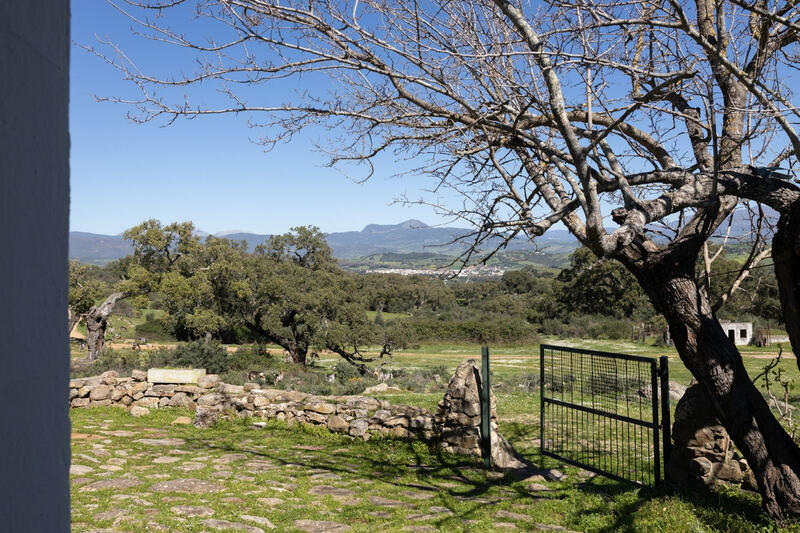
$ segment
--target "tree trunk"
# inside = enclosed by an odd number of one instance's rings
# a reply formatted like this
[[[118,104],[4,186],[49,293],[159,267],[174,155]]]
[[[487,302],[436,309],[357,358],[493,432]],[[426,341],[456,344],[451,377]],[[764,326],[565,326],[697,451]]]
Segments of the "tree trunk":
[[[302,344],[294,342],[288,342],[286,348],[290,355],[293,363],[297,364],[301,364],[305,366],[307,362],[308,347]]]
[[[107,297],[99,306],[92,306],[85,316],[85,322],[87,326],[87,331],[88,359],[92,361],[96,360],[105,350],[105,334],[108,320],[117,301],[126,297],[127,295],[121,292],[116,292]]]
[[[791,210],[781,213],[776,232],[773,238],[772,255],[784,320],[798,367],[800,369],[800,203],[796,203]]]
[[[68,309],[68,335],[72,333],[72,331],[75,326],[82,318],[82,316],[71,309]]]
[[[635,275],[659,312],[665,316],[676,348],[682,361],[708,393],[725,427],[755,475],[766,513],[777,520],[800,513],[800,450],[773,415],[764,398],[751,381],[744,367],[741,356],[734,344],[730,341],[714,315],[705,292],[697,284],[694,269],[694,257],[671,250],[633,263],[626,261],[626,265]]]

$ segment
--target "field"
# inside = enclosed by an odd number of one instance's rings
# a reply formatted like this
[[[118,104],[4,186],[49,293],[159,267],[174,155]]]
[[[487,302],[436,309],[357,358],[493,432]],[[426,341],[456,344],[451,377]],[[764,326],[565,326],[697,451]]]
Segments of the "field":
[[[563,481],[521,480],[482,470],[480,462],[441,454],[420,444],[389,440],[358,442],[322,431],[270,421],[265,428],[254,428],[249,421],[223,422],[208,430],[169,423],[191,413],[165,408],[138,419],[116,408],[73,409],[73,525],[75,532],[96,530],[243,531],[336,531],[348,526],[354,531],[483,531],[511,529],[601,531],[800,531],[800,524],[771,525],[760,513],[756,495],[732,489],[700,496],[637,487],[601,478],[538,456],[539,398],[535,390],[526,390],[527,377],[538,376],[538,346],[492,348],[493,389],[496,394],[501,433],[536,466],[561,469],[567,476]],[[407,369],[445,369],[449,375],[461,361],[481,355],[478,346],[425,345],[397,354],[386,366]],[[550,343],[654,356],[671,355],[671,379],[688,385],[689,375],[671,351],[640,344],[547,339]],[[381,394],[388,401],[435,409],[444,391],[443,384],[428,390]],[[774,354],[774,350],[746,347],[745,364],[754,377]],[[326,373],[339,359],[323,353],[317,371]],[[793,357],[781,363],[789,378],[800,378]]]

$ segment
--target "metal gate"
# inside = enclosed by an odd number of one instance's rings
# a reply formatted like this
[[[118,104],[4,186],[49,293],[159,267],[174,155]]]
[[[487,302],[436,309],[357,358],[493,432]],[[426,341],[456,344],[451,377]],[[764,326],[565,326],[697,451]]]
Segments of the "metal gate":
[[[671,443],[668,366],[668,357],[653,358],[547,345],[540,347],[541,436],[541,454],[614,479],[652,486],[660,484],[663,478],[663,457],[668,457]]]

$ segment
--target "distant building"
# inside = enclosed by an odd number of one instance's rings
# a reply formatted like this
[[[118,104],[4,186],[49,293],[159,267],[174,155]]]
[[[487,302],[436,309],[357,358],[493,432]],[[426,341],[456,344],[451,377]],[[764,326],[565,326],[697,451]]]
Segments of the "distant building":
[[[740,322],[720,321],[721,326],[726,332],[729,339],[733,341],[735,345],[746,345],[750,343],[753,335],[753,326],[752,322]]]

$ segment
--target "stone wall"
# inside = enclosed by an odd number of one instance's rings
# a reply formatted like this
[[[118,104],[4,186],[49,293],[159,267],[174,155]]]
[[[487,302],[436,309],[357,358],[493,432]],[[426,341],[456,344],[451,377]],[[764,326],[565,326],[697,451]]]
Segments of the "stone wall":
[[[677,486],[697,489],[707,487],[712,489],[724,484],[741,485],[745,488],[756,490],[755,480],[744,459],[739,456],[732,441],[718,418],[706,393],[698,383],[689,387],[676,406],[674,422],[672,428],[673,447],[666,469],[668,481]]]
[[[87,408],[102,406],[116,406],[128,409],[134,417],[146,414],[152,409],[164,407],[183,407],[195,410],[194,426],[207,427],[221,418],[249,416],[286,421],[289,425],[299,423],[325,426],[331,431],[366,440],[378,436],[440,442],[444,451],[465,455],[480,456],[480,380],[476,362],[470,360],[459,366],[435,415],[423,408],[391,404],[387,401],[367,396],[317,396],[301,392],[260,388],[259,384],[232,385],[220,382],[217,375],[196,376],[196,383],[176,384],[153,382],[157,372],[134,371],[131,377],[119,377],[116,372],[110,371],[94,377],[70,380],[70,407]],[[527,466],[497,431],[497,417],[493,395],[491,396],[493,463],[500,468],[523,468]]]

